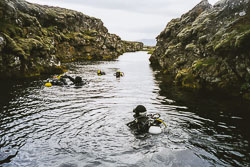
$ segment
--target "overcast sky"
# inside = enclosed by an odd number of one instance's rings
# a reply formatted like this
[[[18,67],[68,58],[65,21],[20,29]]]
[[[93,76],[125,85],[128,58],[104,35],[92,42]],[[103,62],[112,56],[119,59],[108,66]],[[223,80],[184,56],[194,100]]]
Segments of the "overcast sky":
[[[193,8],[197,4],[202,0],[27,0],[27,1],[40,4],[61,7],[76,10],[88,15],[101,19],[104,23],[104,24],[108,29],[110,33],[114,33],[118,35],[125,40],[155,39],[165,27],[166,25],[171,19],[179,17]],[[213,5],[213,4],[219,0],[209,0],[209,3]]]

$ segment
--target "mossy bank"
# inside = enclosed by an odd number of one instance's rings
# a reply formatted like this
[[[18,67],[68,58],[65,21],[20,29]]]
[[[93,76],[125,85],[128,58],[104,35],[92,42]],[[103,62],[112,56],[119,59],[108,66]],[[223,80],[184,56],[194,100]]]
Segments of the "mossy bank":
[[[234,95],[241,95],[250,100],[250,49],[249,45],[250,41],[250,4],[249,0],[243,0],[239,1],[231,0],[223,0],[219,1],[213,6],[209,4],[207,0],[204,0],[187,13],[181,16],[181,18],[174,19],[168,23],[166,27],[157,38],[157,42],[156,49],[153,53],[150,59],[151,63],[160,66],[164,72],[172,76],[174,81],[184,87],[199,89],[199,88],[218,89],[222,90]]]
[[[28,77],[36,75],[55,73],[60,73],[64,71],[60,64],[61,62],[81,60],[110,60],[116,58],[125,52],[137,51],[143,49],[143,44],[138,42],[123,41],[120,37],[114,34],[110,34],[101,20],[96,18],[85,15],[79,12],[61,8],[38,5],[29,3],[23,0],[1,0],[0,3],[0,78],[9,77]]]

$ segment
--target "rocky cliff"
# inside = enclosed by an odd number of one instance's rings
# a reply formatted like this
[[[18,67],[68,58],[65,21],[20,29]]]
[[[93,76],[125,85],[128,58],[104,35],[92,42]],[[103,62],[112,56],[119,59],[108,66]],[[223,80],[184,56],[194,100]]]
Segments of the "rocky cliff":
[[[218,88],[237,95],[241,94],[245,97],[250,99],[250,42],[250,4],[249,0],[220,0],[213,6],[210,5],[207,0],[204,0],[187,13],[181,16],[181,18],[174,19],[168,23],[166,27],[157,38],[157,44],[156,49],[150,58],[151,64],[160,65],[164,71],[164,72],[172,75],[175,82],[178,83],[184,87],[199,88],[207,88],[211,89]]]
[[[60,62],[69,61],[74,61],[79,59],[88,60],[108,60],[116,58],[124,52],[136,51],[143,48],[143,44],[138,42],[123,41],[120,37],[114,34],[110,34],[100,19],[90,17],[79,12],[66,9],[39,5],[29,3],[23,0],[0,0],[0,77],[26,77],[43,74],[44,73],[59,73],[63,71]]]

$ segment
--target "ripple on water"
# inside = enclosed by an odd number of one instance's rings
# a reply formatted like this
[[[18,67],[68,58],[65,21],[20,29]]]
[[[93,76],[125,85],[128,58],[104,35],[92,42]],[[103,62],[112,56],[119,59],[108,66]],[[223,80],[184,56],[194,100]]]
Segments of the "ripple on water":
[[[29,84],[16,84],[8,102],[1,103],[0,122],[0,166],[8,167],[29,166],[35,166],[39,167],[48,166],[64,167],[87,166],[177,166],[247,166],[249,162],[249,140],[246,140],[235,124],[230,124],[230,121],[244,121],[243,117],[236,114],[229,115],[225,112],[220,114],[224,116],[211,117],[212,112],[202,116],[202,110],[179,104],[177,100],[173,100],[166,95],[160,94],[159,82],[155,78],[155,74],[149,66],[148,55],[144,52],[123,54],[117,61],[103,62],[81,62],[69,64],[70,69],[67,74],[74,77],[78,75],[88,80],[88,84],[77,88],[71,85],[62,87],[58,86],[46,87],[40,81],[34,81]],[[139,104],[145,105],[149,113],[160,113],[167,127],[161,135],[149,135],[144,138],[136,138],[125,124],[133,119],[133,109]],[[117,79],[112,75],[117,69],[125,73],[125,77]],[[104,76],[97,76],[96,71],[100,69],[108,74]]]

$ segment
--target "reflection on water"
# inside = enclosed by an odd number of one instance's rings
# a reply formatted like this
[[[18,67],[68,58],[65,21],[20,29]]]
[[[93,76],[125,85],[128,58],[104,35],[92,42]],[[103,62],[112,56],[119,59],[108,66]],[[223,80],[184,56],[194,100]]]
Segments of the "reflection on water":
[[[79,89],[71,85],[62,87],[54,86],[49,88],[42,85],[48,78],[39,78],[31,80],[17,81],[5,81],[1,82],[0,107],[0,166],[7,167],[23,167],[27,166],[36,167],[52,166],[59,167],[106,166],[210,166],[250,166],[250,152],[249,143],[250,139],[248,127],[249,105],[239,100],[204,92],[195,93],[181,90],[164,82],[164,77],[151,69],[148,62],[149,55],[144,52],[122,54],[117,61],[103,62],[82,62],[67,64],[71,68],[67,74],[74,77],[78,75],[90,82]],[[145,105],[149,112],[159,112],[169,127],[161,135],[151,135],[145,139],[136,139],[125,124],[132,120],[132,109],[139,104]],[[124,77],[116,78],[112,75],[118,70],[125,73]],[[102,70],[107,73],[103,76],[97,76],[97,70]]]

